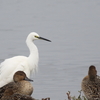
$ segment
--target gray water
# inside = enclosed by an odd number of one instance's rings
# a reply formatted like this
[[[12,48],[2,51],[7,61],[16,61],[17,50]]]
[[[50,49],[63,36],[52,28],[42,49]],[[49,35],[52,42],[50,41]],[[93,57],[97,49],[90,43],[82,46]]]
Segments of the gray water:
[[[39,68],[38,72],[34,75],[32,75],[34,90],[32,97],[39,99],[49,97],[53,100],[63,100],[67,99],[66,92],[71,91],[71,95],[74,96],[78,96],[79,94],[78,92],[81,88],[81,81],[83,77],[87,75],[88,69],[91,64],[95,65],[98,71],[99,76],[100,74],[100,52],[100,0],[0,0],[0,55],[0,61],[2,62],[4,59],[18,55],[23,55],[28,56],[29,52],[27,47],[25,43],[25,40],[28,34],[33,31],[37,32],[40,36],[50,39],[52,41],[51,43],[39,40],[35,41],[35,43],[37,46],[39,50],[40,59],[39,64]]]

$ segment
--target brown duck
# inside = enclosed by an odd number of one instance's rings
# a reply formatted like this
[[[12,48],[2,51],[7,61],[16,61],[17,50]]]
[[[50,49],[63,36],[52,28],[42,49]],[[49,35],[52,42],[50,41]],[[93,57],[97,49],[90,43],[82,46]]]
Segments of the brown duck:
[[[82,90],[84,94],[88,100],[100,100],[100,76],[97,75],[97,71],[95,66],[93,65],[92,64],[89,68],[88,75],[87,76],[83,78],[81,86]]]
[[[31,83],[28,81],[34,81],[29,79],[30,78],[27,78],[26,74],[22,71],[18,71],[14,74],[13,78],[14,82],[9,83],[6,85],[0,88],[0,100],[5,97],[7,96],[8,97],[12,95],[14,96],[15,95],[16,97],[16,93],[17,94],[23,97],[22,95],[27,95],[25,96],[29,95],[30,96],[31,95],[33,91],[33,87]],[[7,99],[2,99],[5,100]],[[12,98],[11,100],[13,100]],[[18,100],[20,100],[19,98]]]

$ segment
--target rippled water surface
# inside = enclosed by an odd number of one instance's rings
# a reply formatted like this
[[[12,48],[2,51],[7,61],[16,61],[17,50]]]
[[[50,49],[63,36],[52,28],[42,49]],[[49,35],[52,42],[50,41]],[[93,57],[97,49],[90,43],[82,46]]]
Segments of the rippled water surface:
[[[0,54],[0,59],[1,63],[4,59],[14,56],[19,55],[23,55],[28,56],[29,52],[27,47],[25,43],[25,40],[28,34],[33,31],[37,32],[40,36],[45,37],[51,40],[52,41],[51,43],[39,40],[35,41],[35,43],[37,46],[39,50],[40,59],[39,64],[39,68],[38,72],[34,75],[32,75],[32,79],[34,79],[34,82],[32,83],[34,87],[34,91],[32,95],[33,97],[38,99],[42,98],[49,97],[53,100],[63,100],[67,99],[66,92],[71,90],[71,94],[76,96],[80,93],[77,92],[82,88],[80,87],[82,78],[86,75],[88,71],[88,67],[93,64],[97,67],[98,73],[100,76],[100,1],[98,0],[86,0],[82,1],[78,0],[8,0],[10,1],[4,0],[0,0]]]

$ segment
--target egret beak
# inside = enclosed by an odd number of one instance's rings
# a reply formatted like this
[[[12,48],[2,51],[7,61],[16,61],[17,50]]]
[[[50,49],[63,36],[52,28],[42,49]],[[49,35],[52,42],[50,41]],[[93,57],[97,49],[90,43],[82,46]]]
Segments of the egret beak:
[[[50,42],[52,41],[42,37],[38,37],[38,39],[44,40]]]
[[[32,81],[33,83],[33,80],[32,80],[27,77],[25,77],[25,80],[28,81]]]

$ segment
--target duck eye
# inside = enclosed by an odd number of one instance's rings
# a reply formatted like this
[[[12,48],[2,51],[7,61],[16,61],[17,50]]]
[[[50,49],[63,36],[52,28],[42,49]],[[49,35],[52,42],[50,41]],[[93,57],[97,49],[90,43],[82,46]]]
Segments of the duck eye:
[[[39,37],[35,35],[36,39],[37,38]]]
[[[20,76],[23,76],[23,74],[20,74]]]

